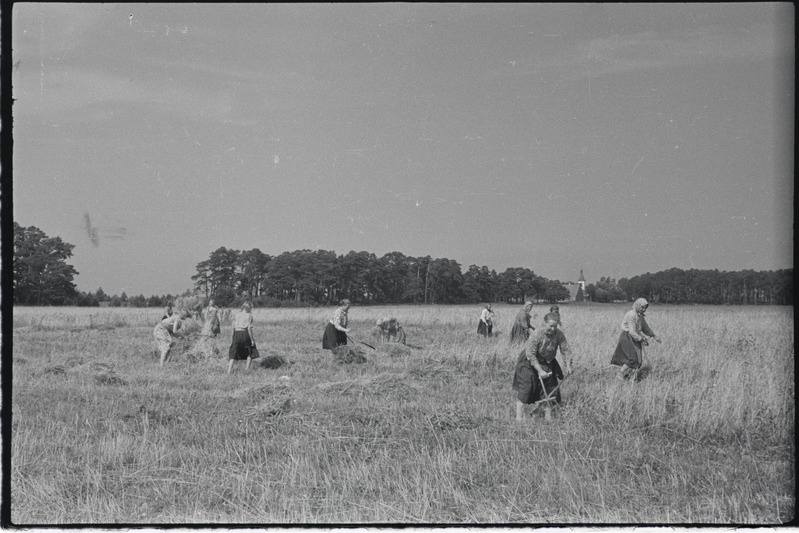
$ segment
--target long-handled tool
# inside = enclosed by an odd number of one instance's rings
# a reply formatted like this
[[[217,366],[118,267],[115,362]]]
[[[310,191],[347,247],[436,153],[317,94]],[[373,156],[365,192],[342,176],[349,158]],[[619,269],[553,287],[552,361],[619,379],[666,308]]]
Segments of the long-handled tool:
[[[558,390],[563,383],[568,377],[567,374],[558,384],[557,386],[552,389],[549,393],[546,393],[546,388],[543,388],[545,396],[544,399],[534,402],[535,404],[546,402],[551,405],[555,400],[555,395]],[[540,382],[541,380],[542,387],[544,387],[543,380],[539,377]]]
[[[544,394],[544,398],[540,400],[533,402],[533,412],[542,404],[546,404],[546,407],[552,407],[557,405],[556,398],[556,393],[562,384],[568,377],[568,373],[558,384],[557,386],[547,393],[542,378],[538,375]]]
[[[356,342],[358,342],[376,351],[376,348],[373,346],[369,344],[359,340],[349,335],[348,334],[348,339],[350,339]]]

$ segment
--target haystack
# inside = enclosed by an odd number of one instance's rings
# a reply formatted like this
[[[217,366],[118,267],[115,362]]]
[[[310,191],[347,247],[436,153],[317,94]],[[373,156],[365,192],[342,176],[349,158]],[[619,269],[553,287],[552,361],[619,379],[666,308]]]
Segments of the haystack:
[[[346,345],[342,345],[335,348],[332,352],[335,361],[340,364],[365,363],[367,360],[363,352],[359,348]]]
[[[293,400],[293,395],[290,380],[282,380],[275,383],[268,383],[251,387],[238,392],[235,396],[244,403],[250,404],[241,408],[241,414],[251,422],[264,422],[273,417],[286,413],[291,407]]]
[[[204,323],[202,313],[204,298],[197,296],[178,296],[172,305],[174,313],[188,312],[189,316],[181,321],[181,328],[171,351],[171,358],[184,357],[191,362],[203,362],[220,356],[220,351],[214,338],[204,335],[202,331]]]

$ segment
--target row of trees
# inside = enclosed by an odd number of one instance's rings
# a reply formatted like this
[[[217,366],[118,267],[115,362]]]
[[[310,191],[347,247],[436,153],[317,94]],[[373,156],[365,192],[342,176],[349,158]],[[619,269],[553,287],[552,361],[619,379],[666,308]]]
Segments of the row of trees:
[[[760,304],[793,305],[793,269],[785,269],[774,271],[761,271],[747,270],[730,272],[714,270],[684,270],[674,268],[652,274],[648,273],[628,279],[620,279],[617,284],[631,300],[642,297],[654,302],[671,303],[733,304]]]
[[[523,267],[508,268],[500,274],[486,266],[470,265],[465,273],[458,262],[447,258],[411,257],[395,251],[378,258],[373,253],[351,251],[345,255],[323,250],[298,250],[271,257],[257,249],[242,251],[221,247],[210,254],[208,259],[197,264],[193,290],[185,291],[212,297],[222,306],[234,305],[245,298],[259,305],[331,305],[344,298],[363,304],[392,303],[427,303],[522,302],[526,297],[549,303],[567,299],[570,292],[557,280],[548,280]],[[617,280],[607,277],[585,287],[585,298],[597,302],[633,300],[639,297],[662,303],[751,304],[793,305],[793,270],[728,272],[715,270],[673,269]],[[95,306],[105,302],[113,306],[160,307],[173,299],[172,295],[149,296],[106,295],[100,287],[94,294],[77,291],[73,281],[78,272],[66,262],[72,255],[73,245],[49,236],[34,226],[22,227],[14,221],[13,302],[20,305],[70,305]]]
[[[568,298],[570,293],[558,280],[546,280],[527,268],[510,268],[499,274],[485,266],[471,265],[465,273],[457,261],[445,258],[413,257],[393,251],[378,258],[374,253],[349,251],[345,256],[324,250],[297,250],[272,257],[256,249],[241,251],[221,247],[210,254],[209,258],[197,264],[196,273],[192,278],[196,291],[214,299],[221,305],[227,305],[242,293],[255,302],[263,304],[292,302],[296,304],[327,305],[346,298],[356,303],[459,303],[483,301],[521,302],[525,297],[554,302]]]
[[[75,305],[83,307],[95,307],[101,305],[107,305],[111,307],[164,307],[169,303],[175,301],[175,296],[170,294],[164,295],[154,295],[146,297],[142,294],[135,296],[128,297],[125,291],[118,295],[107,295],[101,287],[94,292],[85,292],[79,291],[75,300]]]

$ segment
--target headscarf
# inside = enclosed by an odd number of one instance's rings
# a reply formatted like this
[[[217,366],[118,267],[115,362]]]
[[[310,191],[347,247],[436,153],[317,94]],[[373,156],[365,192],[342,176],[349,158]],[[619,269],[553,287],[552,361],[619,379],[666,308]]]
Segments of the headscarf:
[[[643,298],[639,298],[635,302],[634,301],[633,308],[637,313],[642,314],[644,313],[644,307],[649,305],[648,304],[647,300]]]
[[[526,301],[524,305],[524,308],[527,309],[532,309],[533,305],[533,302],[531,301]]]

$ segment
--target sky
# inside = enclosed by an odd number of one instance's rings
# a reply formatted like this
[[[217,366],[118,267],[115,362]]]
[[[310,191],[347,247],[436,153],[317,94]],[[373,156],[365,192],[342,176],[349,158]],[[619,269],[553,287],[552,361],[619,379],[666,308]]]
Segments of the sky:
[[[616,279],[669,269],[770,270],[793,267],[794,13],[793,3],[572,4],[379,3],[375,4],[120,4],[18,3],[12,11],[13,171],[13,220],[75,245],[72,258],[78,290],[130,295],[177,294],[191,287],[197,264],[221,246],[276,255],[301,248],[429,256],[501,270],[524,266],[545,278],[576,281],[582,269],[588,284],[605,275]]]

